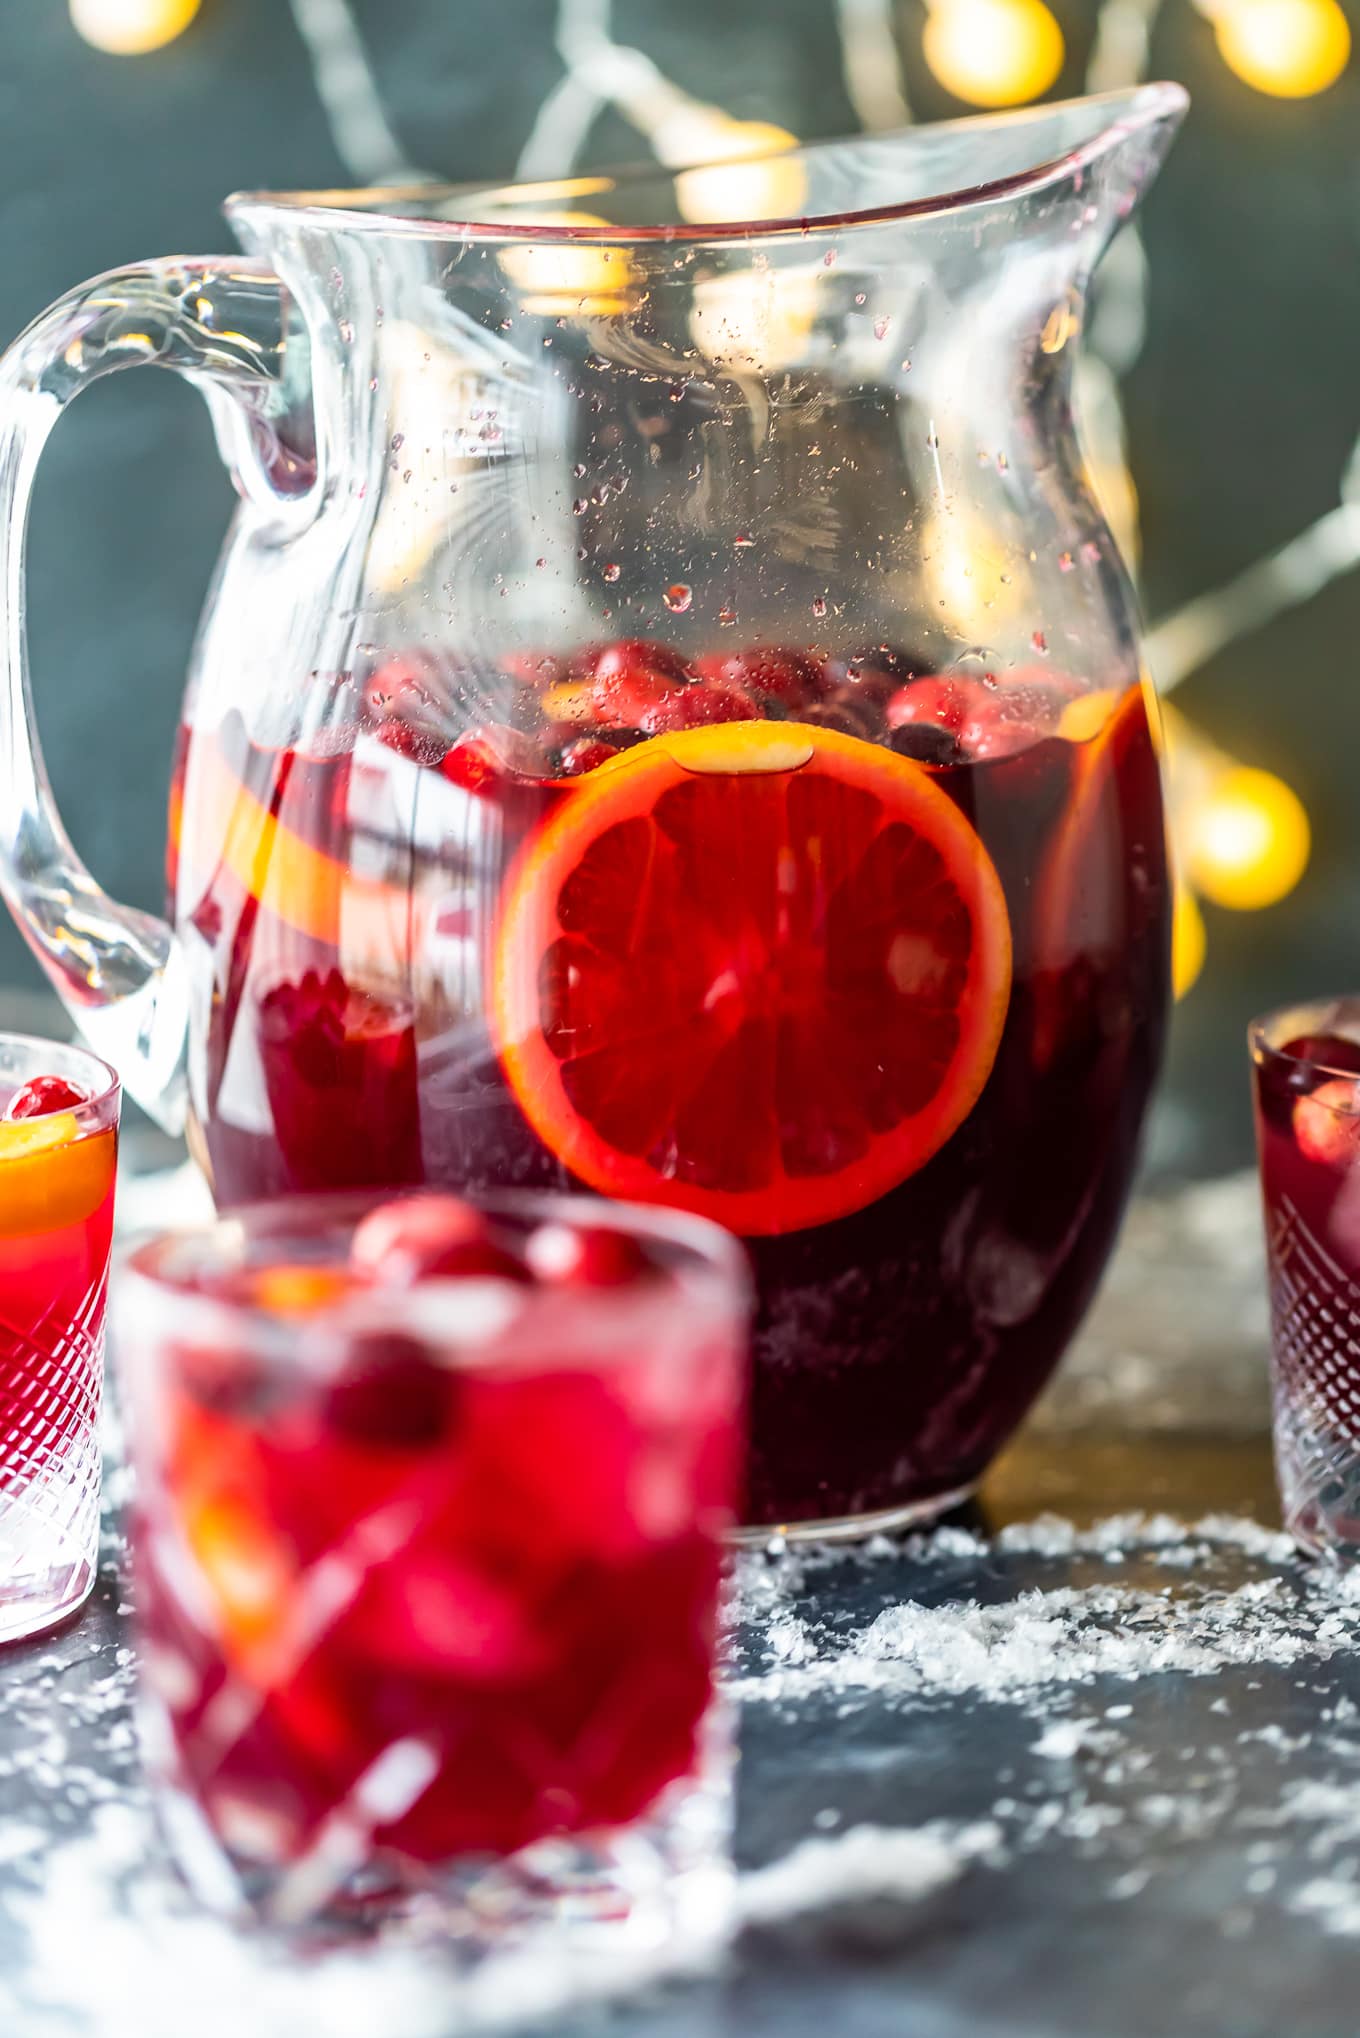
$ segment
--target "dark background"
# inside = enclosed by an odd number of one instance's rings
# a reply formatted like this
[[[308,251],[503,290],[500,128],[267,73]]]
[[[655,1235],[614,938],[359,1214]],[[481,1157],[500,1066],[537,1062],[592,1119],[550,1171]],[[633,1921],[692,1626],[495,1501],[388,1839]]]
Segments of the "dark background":
[[[1230,74],[1191,0],[1164,0],[1154,22],[1150,74],[1184,81],[1194,109],[1144,217],[1151,276],[1146,344],[1124,383],[1131,466],[1141,507],[1144,605],[1153,622],[1244,568],[1333,508],[1360,423],[1360,60],[1324,95],[1295,102],[1262,96]],[[225,248],[218,203],[234,187],[350,183],[289,0],[211,0],[179,41],[139,59],[103,55],[79,40],[61,0],[7,7],[0,42],[0,340],[7,341],[53,297],[83,277],[134,258]],[[95,388],[58,427],[38,484],[32,531],[30,637],[38,712],[52,776],[74,840],[103,883],[134,904],[160,906],[164,792],[182,672],[230,500],[199,399],[171,376],[125,376]],[[1171,1072],[1153,1146],[1159,1165],[1198,1174],[1243,1161],[1249,1149],[1242,1034],[1249,1013],[1270,1002],[1360,984],[1360,700],[1356,691],[1360,573],[1349,573],[1185,677],[1176,704],[1225,751],[1278,772],[1303,796],[1314,826],[1314,860],[1297,893],[1255,914],[1209,911],[1209,961],[1178,1013]],[[550,0],[349,0],[391,129],[406,159],[455,180],[510,174],[544,97],[562,77]],[[616,0],[614,37],[648,53],[676,85],[738,117],[774,121],[807,139],[856,127],[834,0]],[[924,120],[968,111],[934,83],[921,58],[922,7],[905,0],[892,22],[915,114]],[[1069,51],[1054,97],[1081,89],[1097,19],[1095,0],[1053,0]],[[645,149],[635,128],[608,108],[592,124],[580,161],[635,160]],[[39,972],[7,921],[0,921],[0,985],[39,988]]]

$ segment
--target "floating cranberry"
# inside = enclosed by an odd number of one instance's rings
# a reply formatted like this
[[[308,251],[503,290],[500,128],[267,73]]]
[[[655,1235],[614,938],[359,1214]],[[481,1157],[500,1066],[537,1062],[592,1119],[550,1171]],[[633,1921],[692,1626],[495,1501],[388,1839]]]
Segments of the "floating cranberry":
[[[58,1076],[43,1075],[31,1079],[15,1092],[3,1114],[6,1121],[12,1122],[31,1119],[51,1113],[67,1111],[89,1102],[89,1093]]]
[[[650,1263],[642,1246],[633,1237],[604,1226],[582,1227],[550,1222],[539,1227],[529,1238],[525,1250],[530,1269],[539,1280],[576,1286],[613,1287],[626,1285],[649,1271]]]
[[[926,677],[900,687],[887,702],[885,716],[889,729],[894,730],[913,723],[932,724],[947,730],[957,737],[969,720],[986,706],[990,694],[979,680],[953,677]]]
[[[443,776],[455,785],[473,794],[494,794],[508,784],[533,782],[544,776],[544,761],[537,745],[523,733],[502,724],[488,724],[465,732],[449,749],[439,765]]]
[[[964,754],[955,735],[947,728],[935,723],[908,721],[894,728],[890,736],[890,747],[899,755],[934,766],[949,766],[961,761]]]
[[[672,684],[661,698],[641,715],[637,726],[648,735],[720,723],[757,719],[759,711],[757,704],[745,689],[731,682],[694,678]]]
[[[442,764],[449,748],[447,739],[397,716],[392,716],[379,724],[375,732],[379,741],[398,754],[421,766],[432,767]]]
[[[1297,1036],[1277,1051],[1282,1055],[1301,1064],[1300,1073],[1310,1084],[1325,1073],[1360,1075],[1360,1042],[1331,1034]]]
[[[878,719],[870,703],[849,696],[842,690],[833,699],[815,703],[800,711],[798,719],[813,726],[827,728],[865,740],[873,740],[881,732]]]
[[[1348,1167],[1360,1159],[1360,1087],[1353,1079],[1337,1078],[1324,1083],[1310,1094],[1299,1098],[1293,1111],[1293,1128],[1298,1147],[1305,1157],[1323,1166],[1340,1169]]]
[[[344,1376],[331,1387],[326,1400],[326,1415],[330,1426],[348,1440],[370,1447],[407,1450],[430,1449],[446,1436],[456,1416],[459,1383],[455,1375],[437,1363],[417,1340],[386,1331],[355,1336],[349,1352],[350,1364]]]
[[[696,669],[706,680],[738,686],[763,706],[774,704],[796,717],[804,707],[825,698],[833,688],[821,664],[802,651],[780,648],[756,648],[733,654],[708,656],[697,661]]]
[[[494,1240],[482,1212],[457,1198],[440,1194],[399,1199],[370,1212],[357,1228],[351,1243],[350,1262],[355,1270],[390,1286],[409,1286],[427,1278],[493,1278],[524,1282],[530,1277],[522,1261]]]
[[[593,737],[577,736],[563,745],[559,754],[558,775],[569,778],[581,776],[597,768],[619,753],[616,745]]]
[[[665,644],[643,639],[622,639],[603,648],[595,658],[590,675],[591,697],[596,721],[600,726],[644,727],[643,716],[659,708],[671,691],[692,681],[692,674],[678,654]]]

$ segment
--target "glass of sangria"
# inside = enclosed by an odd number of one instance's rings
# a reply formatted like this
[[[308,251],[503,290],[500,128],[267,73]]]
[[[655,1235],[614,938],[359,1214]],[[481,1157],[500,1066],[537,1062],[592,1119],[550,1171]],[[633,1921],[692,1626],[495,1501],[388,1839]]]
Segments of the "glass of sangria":
[[[24,1036],[0,1034],[0,1643],[22,1639],[47,1629],[80,1607],[93,1587],[97,1563],[101,1463],[97,1431],[103,1379],[105,1310],[113,1219],[120,1090],[115,1071],[86,1051]]]
[[[1255,1116],[1263,1195],[1272,1326],[1275,1465],[1286,1525],[1301,1545],[1314,1552],[1350,1559],[1360,1555],[1360,997],[1346,997],[1284,1009],[1253,1022],[1248,1036],[1255,1077]]]
[[[712,1699],[723,1535],[731,1525],[739,1473],[749,1302],[740,1250],[702,1220],[575,1199],[511,1197],[478,1205],[429,1193],[385,1202],[354,1196],[263,1205],[140,1249],[120,1284],[117,1315],[138,1481],[134,1536],[148,1755],[163,1784],[168,1834],[193,1888],[208,1903],[289,1928],[393,1914],[435,1920],[471,1958],[571,1928],[586,1944],[689,1947],[724,1927],[730,1754]]]

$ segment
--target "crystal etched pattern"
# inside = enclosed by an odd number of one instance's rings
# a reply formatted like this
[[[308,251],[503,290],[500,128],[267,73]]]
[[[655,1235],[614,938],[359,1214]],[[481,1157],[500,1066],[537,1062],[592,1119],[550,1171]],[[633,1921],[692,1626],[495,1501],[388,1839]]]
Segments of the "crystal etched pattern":
[[[93,1574],[97,1547],[100,1467],[97,1428],[101,1394],[106,1270],[101,1269],[72,1316],[55,1306],[27,1326],[11,1321],[0,1299],[0,1609],[0,1640],[32,1630],[34,1599],[44,1603],[52,1620],[84,1598]]]
[[[1283,1195],[1268,1214],[1268,1237],[1275,1364],[1275,1423],[1277,1462],[1286,1519],[1291,1529],[1310,1543],[1330,1547],[1360,1543],[1360,1287],[1317,1238],[1292,1200]]]

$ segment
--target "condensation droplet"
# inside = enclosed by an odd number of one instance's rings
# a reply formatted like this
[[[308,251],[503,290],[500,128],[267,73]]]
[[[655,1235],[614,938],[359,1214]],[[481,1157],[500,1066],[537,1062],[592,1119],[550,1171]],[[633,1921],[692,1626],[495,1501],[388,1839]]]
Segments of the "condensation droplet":
[[[676,583],[667,588],[663,597],[666,606],[674,613],[684,613],[690,608],[693,598],[692,588],[685,583]]]
[[[1031,636],[1031,645],[1036,652],[1042,655],[1046,655],[1048,649],[1045,634],[1041,631],[1036,629]]]
[[[823,265],[829,269],[836,263],[838,251],[833,248],[827,250],[823,257]]]
[[[404,433],[398,432],[392,435],[390,442],[390,449],[394,454],[400,451],[404,443]]]
[[[409,484],[412,479],[413,470],[407,467],[402,474],[402,479],[404,483]]]
[[[579,516],[585,513],[588,506],[587,498],[579,497],[573,501],[572,509],[574,515]]]
[[[812,613],[819,619],[826,616],[828,608],[828,603],[825,596],[819,595],[812,600]]]
[[[355,336],[355,330],[352,322],[347,319],[343,319],[338,322],[338,329],[342,342],[347,346],[353,343]]]
[[[585,464],[581,462],[574,463],[572,470],[573,477],[578,479],[583,478],[587,470]]]
[[[379,378],[375,375],[369,378],[369,386],[370,393],[376,393],[379,387]]]
[[[880,341],[885,339],[890,328],[891,321],[889,315],[881,315],[873,321],[873,330],[875,338]]]
[[[867,301],[867,293],[863,292],[857,292],[854,297],[854,302],[857,307],[863,307]]]
[[[1067,573],[1073,570],[1074,564],[1073,556],[1070,551],[1064,551],[1058,555],[1058,567],[1061,572]]]
[[[688,478],[692,480],[698,479],[701,471],[700,465],[696,464],[689,468],[688,473]]]
[[[735,534],[733,542],[736,548],[749,548],[753,546],[755,541],[751,533],[743,530]]]
[[[603,569],[603,577],[606,582],[617,582],[621,574],[621,567],[616,562],[608,562]]]
[[[1009,462],[1007,456],[1003,453],[997,453],[995,462],[998,472],[1003,473],[1007,472],[1009,468]]]
[[[720,626],[729,627],[735,624],[737,620],[737,614],[734,608],[723,606],[718,610],[718,619]]]
[[[545,556],[539,556],[535,561],[536,568],[541,569],[546,568],[547,561]]]
[[[1086,540],[1082,546],[1082,557],[1088,564],[1099,564],[1101,557],[1101,551],[1099,543],[1093,540]]]

